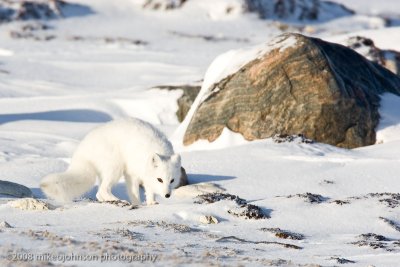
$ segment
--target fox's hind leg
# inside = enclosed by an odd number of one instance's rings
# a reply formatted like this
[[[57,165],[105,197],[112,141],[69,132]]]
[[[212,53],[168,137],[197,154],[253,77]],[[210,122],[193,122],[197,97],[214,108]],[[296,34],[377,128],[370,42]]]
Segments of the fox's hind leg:
[[[119,200],[117,197],[112,194],[111,190],[114,184],[116,184],[119,180],[121,176],[122,175],[118,172],[107,172],[109,173],[104,173],[100,174],[101,182],[99,186],[98,193],[97,191],[96,198],[100,201],[114,201]]]

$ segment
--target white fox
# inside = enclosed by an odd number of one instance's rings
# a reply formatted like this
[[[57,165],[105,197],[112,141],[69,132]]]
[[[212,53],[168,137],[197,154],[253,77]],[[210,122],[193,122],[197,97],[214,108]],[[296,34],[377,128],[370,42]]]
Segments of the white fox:
[[[92,188],[98,175],[100,182],[96,196],[99,201],[113,201],[119,199],[111,193],[112,186],[116,184],[123,175],[125,179],[128,193],[133,205],[141,204],[139,186],[143,186],[146,194],[146,200],[148,205],[156,204],[155,199],[155,193],[169,198],[171,194],[171,190],[179,184],[181,175],[181,156],[174,153],[173,147],[165,135],[150,124],[141,120],[132,118],[110,122],[93,130],[82,140],[72,158],[69,168],[63,173],[50,174],[43,178],[40,185],[43,192],[49,197],[62,202],[66,202],[80,196]]]

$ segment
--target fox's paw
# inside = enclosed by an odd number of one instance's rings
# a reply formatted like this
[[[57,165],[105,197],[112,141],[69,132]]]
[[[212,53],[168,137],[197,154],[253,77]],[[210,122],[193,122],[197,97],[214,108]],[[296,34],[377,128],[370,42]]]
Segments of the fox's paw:
[[[148,206],[153,205],[158,205],[159,203],[155,201],[151,201],[147,202],[147,204]]]

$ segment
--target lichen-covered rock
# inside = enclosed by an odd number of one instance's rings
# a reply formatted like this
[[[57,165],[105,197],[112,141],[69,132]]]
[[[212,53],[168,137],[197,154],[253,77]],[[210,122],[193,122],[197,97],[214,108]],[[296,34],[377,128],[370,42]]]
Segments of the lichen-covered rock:
[[[380,102],[380,94],[388,92],[400,95],[400,78],[381,66],[366,59],[351,49],[344,46],[297,34],[284,34],[258,50],[255,57],[249,59],[239,66],[237,70],[211,82],[206,75],[204,84],[186,121],[178,131],[184,130],[183,145],[189,145],[201,139],[211,142],[218,138],[225,127],[234,132],[242,134],[246,140],[252,140],[269,138],[278,133],[287,135],[301,134],[315,141],[347,148],[352,148],[375,144],[375,129],[379,121],[378,109]],[[219,62],[216,67],[214,63],[209,67],[216,71],[225,66],[218,66]],[[235,62],[232,58],[235,54],[229,52],[227,62]],[[243,59],[237,61],[242,63]]]
[[[21,198],[28,197],[32,197],[33,195],[31,190],[27,187],[23,185],[16,183],[8,181],[4,181],[0,180],[0,195],[4,195],[16,197]]]
[[[348,46],[354,50],[368,59],[383,66],[399,76],[400,74],[400,52],[393,50],[384,50],[379,48],[375,46],[374,42],[372,39],[360,36],[354,36],[356,37],[351,37],[347,40]]]

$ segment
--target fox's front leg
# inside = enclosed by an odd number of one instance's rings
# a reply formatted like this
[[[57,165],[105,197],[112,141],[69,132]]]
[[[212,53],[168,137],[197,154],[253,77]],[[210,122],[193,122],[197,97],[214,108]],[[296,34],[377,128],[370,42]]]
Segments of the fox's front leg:
[[[145,186],[146,201],[147,205],[155,205],[159,203],[155,201],[155,195],[153,191],[148,187],[146,188]]]
[[[134,177],[131,175],[129,175],[125,174],[125,178],[126,182],[127,190],[132,205],[141,205],[140,189],[138,180]]]

